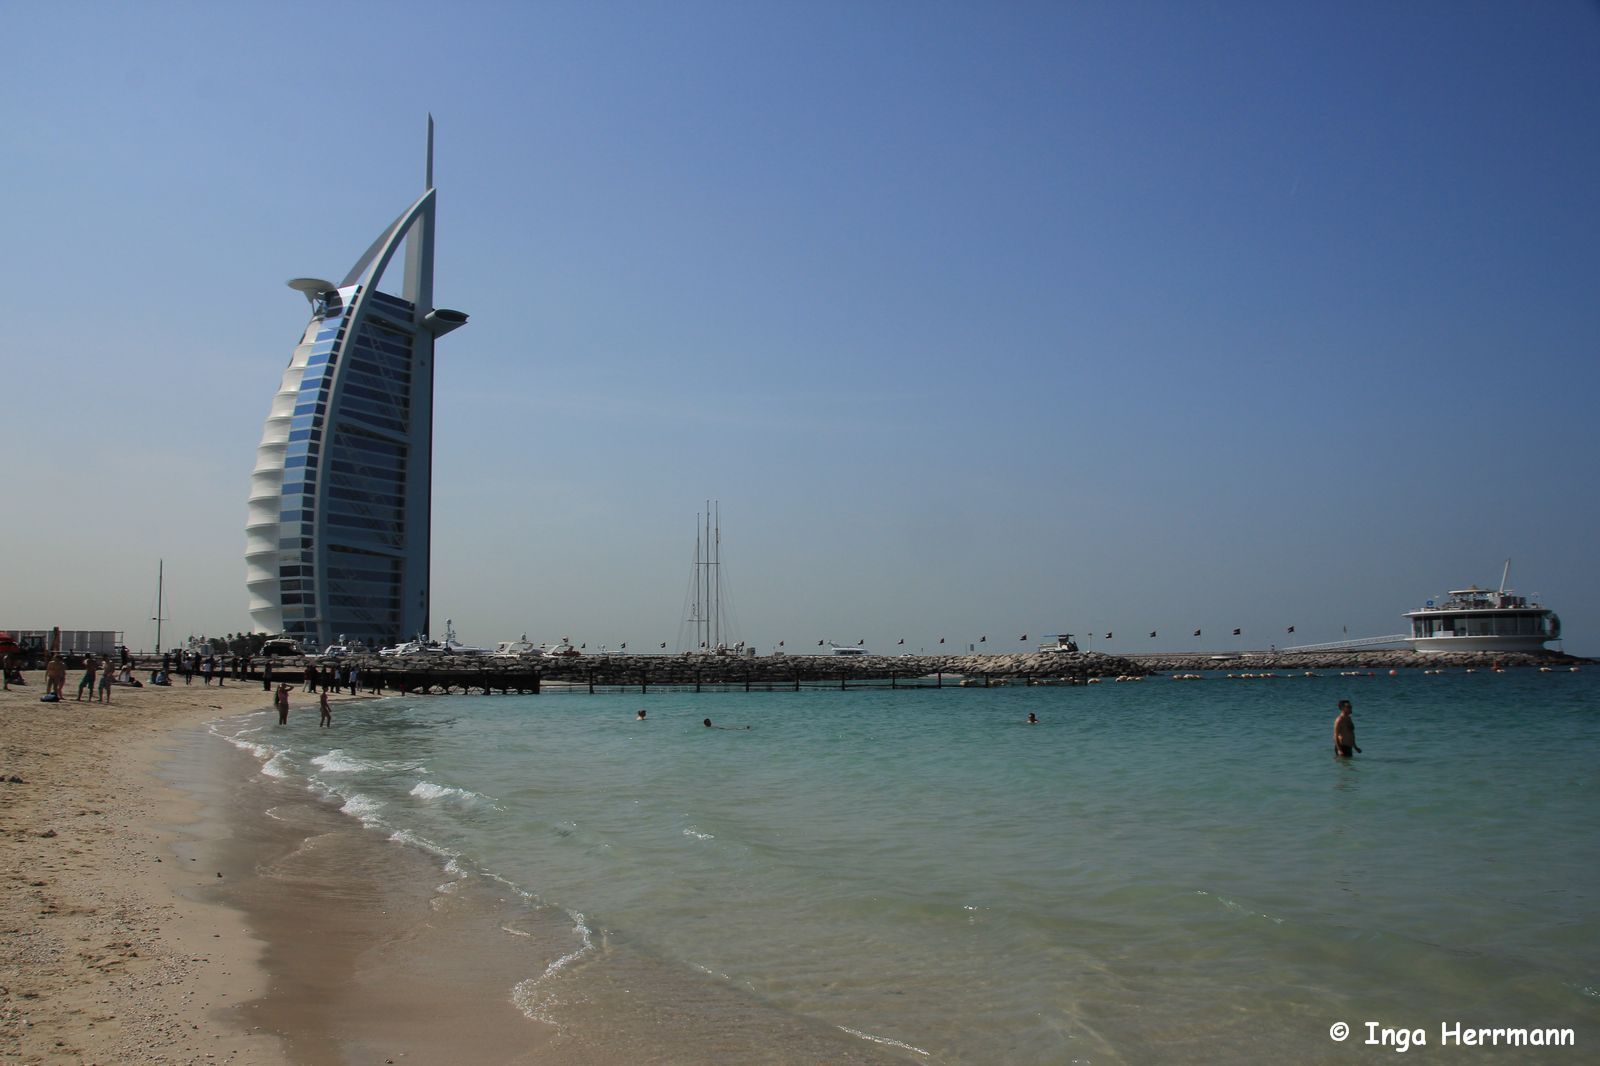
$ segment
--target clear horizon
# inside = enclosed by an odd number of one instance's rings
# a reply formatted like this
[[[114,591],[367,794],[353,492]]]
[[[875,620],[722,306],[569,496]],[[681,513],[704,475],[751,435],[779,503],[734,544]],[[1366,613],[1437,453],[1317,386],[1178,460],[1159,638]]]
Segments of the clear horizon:
[[[1090,5],[463,6],[442,23],[419,3],[351,9],[361,32],[322,35],[313,5],[15,8],[6,21],[18,48],[0,82],[11,147],[0,166],[14,209],[0,271],[9,397],[9,564],[0,627],[122,629],[135,649],[153,643],[157,561],[166,560],[166,638],[248,628],[243,552],[249,474],[271,397],[307,318],[291,276],[340,277],[422,187],[426,115],[436,119],[437,303],[472,315],[438,346],[431,623],[480,645],[520,636],[652,651],[678,640],[699,512],[719,500],[736,640],[798,652],[826,639],[879,651],[1022,647],[1067,630],[1110,652],[1230,650],[1402,632],[1402,614],[1455,587],[1511,585],[1562,615],[1568,652],[1600,655],[1600,567],[1593,553],[1600,466],[1591,438],[1600,331],[1600,8],[1576,1],[1517,8],[1488,4],[1191,7]]]

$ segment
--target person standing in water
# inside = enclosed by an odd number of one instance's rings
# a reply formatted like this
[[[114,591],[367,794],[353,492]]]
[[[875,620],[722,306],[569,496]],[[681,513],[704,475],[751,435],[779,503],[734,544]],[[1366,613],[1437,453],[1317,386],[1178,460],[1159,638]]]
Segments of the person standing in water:
[[[280,725],[287,725],[289,709],[289,684],[285,682],[280,684],[275,693],[274,700],[278,710]]]
[[[1348,758],[1362,751],[1356,745],[1351,700],[1345,699],[1338,702],[1339,714],[1334,724],[1334,745],[1336,758]]]
[[[328,693],[325,691],[320,694],[319,708],[320,712],[319,728],[326,727],[331,727],[331,710]]]

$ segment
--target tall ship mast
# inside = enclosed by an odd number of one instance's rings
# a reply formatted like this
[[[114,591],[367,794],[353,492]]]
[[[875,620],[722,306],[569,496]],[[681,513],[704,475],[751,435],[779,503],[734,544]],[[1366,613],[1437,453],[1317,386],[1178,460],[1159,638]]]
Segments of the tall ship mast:
[[[707,500],[705,512],[696,518],[696,534],[693,566],[685,622],[691,631],[690,648],[683,648],[683,635],[680,630],[680,649],[705,653],[719,653],[728,650],[731,628],[725,620],[728,613],[725,601],[720,558],[720,503]]]

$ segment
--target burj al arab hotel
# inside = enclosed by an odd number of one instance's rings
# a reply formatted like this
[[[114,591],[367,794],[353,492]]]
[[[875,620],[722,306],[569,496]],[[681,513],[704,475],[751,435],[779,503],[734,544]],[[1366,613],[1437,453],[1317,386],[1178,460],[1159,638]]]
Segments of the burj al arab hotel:
[[[368,248],[340,283],[301,277],[287,283],[310,301],[311,317],[270,406],[251,480],[246,537],[247,583],[253,629],[321,647],[341,636],[376,648],[429,630],[431,475],[435,339],[465,324],[468,315],[432,305],[436,195],[433,183],[433,122],[429,117],[425,190]],[[403,248],[403,277],[396,293],[382,283]]]

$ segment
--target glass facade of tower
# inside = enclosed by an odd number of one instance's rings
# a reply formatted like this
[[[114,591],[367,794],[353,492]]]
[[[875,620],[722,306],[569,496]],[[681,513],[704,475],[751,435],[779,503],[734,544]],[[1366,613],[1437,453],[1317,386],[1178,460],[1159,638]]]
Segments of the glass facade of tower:
[[[325,631],[358,639],[398,640],[405,633],[401,598],[402,558],[407,545],[406,510],[413,342],[409,329],[416,310],[409,302],[372,289],[364,323],[355,331],[353,343],[345,344],[351,317],[342,298],[339,309],[324,314],[307,358],[289,428],[279,518],[279,572],[283,631],[301,640],[318,641]],[[361,301],[359,286],[348,294],[350,305]]]
[[[433,361],[434,338],[465,323],[466,315],[431,307],[434,189],[430,188],[380,236],[340,285],[308,278],[290,282],[311,301],[312,319],[291,358],[265,426],[252,479],[246,557],[253,626],[259,632],[282,633],[307,646],[358,641],[372,647],[398,642],[428,629]],[[386,268],[403,246],[407,249],[403,297],[377,288]]]

